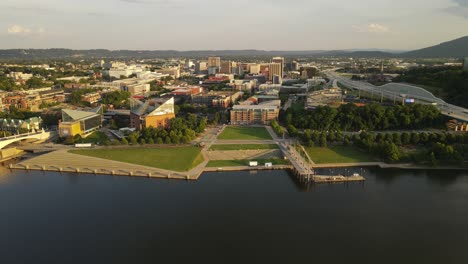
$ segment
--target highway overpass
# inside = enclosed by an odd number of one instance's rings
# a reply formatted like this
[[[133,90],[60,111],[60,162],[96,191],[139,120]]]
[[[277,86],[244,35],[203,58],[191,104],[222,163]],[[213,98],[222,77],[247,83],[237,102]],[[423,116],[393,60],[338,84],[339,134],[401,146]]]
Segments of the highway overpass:
[[[393,101],[402,101],[406,99],[414,99],[418,103],[435,105],[440,110],[443,115],[449,116],[462,121],[468,121],[468,109],[446,103],[443,99],[438,98],[428,91],[420,87],[406,84],[392,83],[381,86],[375,86],[366,82],[356,81],[344,77],[333,71],[325,71],[325,73],[330,80],[336,81],[347,88],[364,91]]]

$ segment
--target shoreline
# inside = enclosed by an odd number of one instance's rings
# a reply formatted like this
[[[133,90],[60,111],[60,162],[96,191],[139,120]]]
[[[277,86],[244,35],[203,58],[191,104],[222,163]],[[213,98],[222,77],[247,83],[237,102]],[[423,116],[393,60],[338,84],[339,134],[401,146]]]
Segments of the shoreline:
[[[274,165],[271,167],[255,166],[257,167],[243,166],[215,167],[205,167],[196,175],[191,175],[187,172],[166,171],[162,174],[158,168],[152,168],[133,170],[125,166],[118,170],[112,170],[103,166],[99,168],[96,167],[92,168],[82,167],[82,168],[67,166],[69,167],[60,167],[52,165],[26,165],[19,163],[11,163],[4,167],[8,168],[12,170],[43,171],[85,174],[105,175],[114,176],[143,177],[150,178],[185,180],[197,180],[203,173],[210,172],[254,171],[279,170],[293,170],[293,165]],[[412,164],[389,164],[381,162],[366,162],[362,163],[344,163],[322,164],[314,164],[312,167],[316,169],[349,168],[358,167],[377,167],[381,169],[421,170],[468,170],[468,168],[450,166],[446,167],[440,166],[435,167],[425,166],[420,166]],[[129,163],[129,167],[133,165]]]
[[[207,172],[240,171],[288,170],[296,174],[301,180],[312,180],[315,174],[313,169],[354,168],[359,167],[363,168],[368,167],[376,167],[382,169],[421,170],[468,170],[468,167],[448,166],[434,166],[420,165],[409,163],[401,163],[391,164],[383,162],[364,162],[342,163],[324,163],[320,164],[303,161],[298,163],[297,159],[300,155],[293,153],[289,153],[292,148],[278,144],[284,156],[289,158],[289,164],[271,166],[267,167],[262,165],[256,166],[229,166],[207,167],[208,163],[214,157],[208,157],[207,152],[207,146],[201,150],[204,161],[188,171],[176,171],[143,165],[75,154],[68,151],[72,148],[52,149],[48,154],[36,154],[28,155],[25,151],[9,160],[4,160],[3,163],[9,169],[59,172],[104,175],[157,178],[166,179],[191,180],[197,180],[202,174]],[[342,176],[344,175],[326,175],[326,177]],[[28,157],[22,160],[22,155]],[[250,160],[256,160],[253,156]],[[237,160],[236,156],[231,159]],[[303,173],[309,171],[309,173]]]

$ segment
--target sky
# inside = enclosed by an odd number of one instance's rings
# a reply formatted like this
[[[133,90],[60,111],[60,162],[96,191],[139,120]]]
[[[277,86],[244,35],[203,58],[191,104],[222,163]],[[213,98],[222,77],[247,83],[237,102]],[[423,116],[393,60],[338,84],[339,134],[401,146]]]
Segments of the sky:
[[[245,49],[277,50],[301,50],[374,49],[410,50],[430,46],[468,35],[468,0],[362,0],[356,1],[340,0],[77,0],[0,0],[0,49],[19,48],[42,48],[101,49],[164,50],[168,49],[179,50]]]

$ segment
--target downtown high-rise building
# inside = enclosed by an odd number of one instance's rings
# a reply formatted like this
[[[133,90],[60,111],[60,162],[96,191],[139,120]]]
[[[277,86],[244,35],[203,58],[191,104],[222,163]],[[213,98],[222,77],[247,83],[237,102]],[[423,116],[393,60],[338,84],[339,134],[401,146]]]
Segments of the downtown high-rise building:
[[[274,81],[278,83],[281,83],[283,76],[283,64],[279,63],[270,63],[269,66],[269,81]]]
[[[284,71],[285,61],[284,57],[275,57],[272,59],[272,63],[277,63],[281,64],[281,72],[277,75],[281,75],[280,76],[282,79],[284,75]]]
[[[220,68],[221,66],[221,58],[219,57],[208,57],[208,68],[213,67],[215,67]]]
[[[299,63],[296,61],[292,61],[291,64],[291,70],[294,71],[298,71],[299,69]]]
[[[230,61],[224,61],[222,62],[221,63],[220,70],[219,72],[223,74],[231,74],[233,70],[232,71],[233,65],[234,64]]]
[[[208,66],[206,61],[199,61],[195,63],[195,71],[198,75],[199,74],[206,72],[208,70]]]

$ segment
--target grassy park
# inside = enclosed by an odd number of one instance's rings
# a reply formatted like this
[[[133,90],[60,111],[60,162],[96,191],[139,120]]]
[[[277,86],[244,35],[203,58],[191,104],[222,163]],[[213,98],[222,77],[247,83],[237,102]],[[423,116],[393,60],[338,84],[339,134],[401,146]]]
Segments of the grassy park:
[[[162,148],[117,148],[95,149],[72,150],[69,152],[76,154],[111,160],[158,168],[182,172],[183,171],[187,171],[195,167],[203,161],[203,158],[200,152],[200,148],[194,147],[164,147]]]
[[[221,145],[212,145],[210,149],[208,150],[213,151],[223,151],[248,150],[256,150],[275,149],[279,149],[278,145],[274,144],[225,144]]]
[[[249,162],[253,160],[213,160],[208,162],[207,167],[232,167],[245,166],[249,166]],[[266,160],[260,159],[253,159],[258,162],[259,166],[263,166],[265,163],[270,162],[274,165],[287,165],[289,164],[288,160],[280,159],[270,159]]]
[[[372,162],[376,160],[371,154],[349,146],[331,146],[326,148],[316,147],[309,147],[305,148],[311,158],[314,162],[318,164],[331,163],[344,163],[367,162]]]
[[[109,141],[109,137],[104,133],[99,131],[95,131],[90,135],[85,138],[83,138],[79,139],[76,143],[89,143],[98,144],[98,143],[102,145],[104,142]]]
[[[224,129],[224,130],[218,138],[220,140],[270,140],[272,139],[266,128],[262,127],[237,127],[229,126]]]

